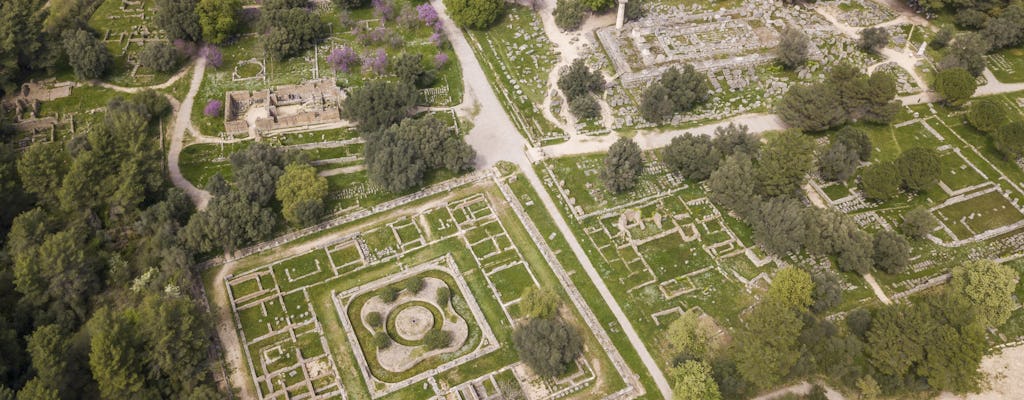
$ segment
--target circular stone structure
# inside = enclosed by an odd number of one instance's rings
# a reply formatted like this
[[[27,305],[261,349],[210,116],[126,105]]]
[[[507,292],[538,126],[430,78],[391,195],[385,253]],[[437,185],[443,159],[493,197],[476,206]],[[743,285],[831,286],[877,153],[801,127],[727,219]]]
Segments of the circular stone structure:
[[[421,341],[434,324],[434,316],[432,312],[424,306],[418,305],[413,305],[400,310],[396,316],[395,321],[395,325],[396,333],[403,339],[410,341]]]

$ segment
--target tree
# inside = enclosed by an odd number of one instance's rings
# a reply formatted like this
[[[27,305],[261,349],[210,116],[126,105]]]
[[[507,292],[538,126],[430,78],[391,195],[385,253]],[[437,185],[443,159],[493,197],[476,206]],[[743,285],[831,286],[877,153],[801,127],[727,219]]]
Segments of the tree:
[[[390,303],[394,302],[397,298],[400,291],[397,287],[393,286],[387,286],[382,288],[379,294],[380,298],[386,303]]]
[[[875,268],[890,274],[897,274],[903,272],[909,262],[910,252],[910,246],[907,240],[895,232],[886,230],[875,233],[873,245],[874,251],[873,259]]]
[[[839,97],[832,91],[817,85],[793,85],[776,104],[776,111],[785,123],[800,130],[814,132],[826,130],[843,124],[846,120],[843,109],[835,106],[840,103]]]
[[[573,31],[578,30],[583,23],[587,15],[586,5],[580,0],[557,0],[553,13],[555,24],[560,28],[567,31]]]
[[[139,55],[139,62],[141,66],[163,73],[167,73],[176,70],[179,63],[178,52],[176,48],[170,43],[162,41],[152,42],[145,45]]]
[[[581,337],[576,329],[559,318],[552,319],[536,318],[529,320],[516,328],[513,334],[513,343],[520,357],[535,373],[544,378],[553,378],[564,374],[572,363],[582,354],[583,346]]]
[[[0,15],[5,16],[0,24],[0,75],[0,97],[5,93],[13,93],[21,81],[33,72],[54,67],[59,58],[60,47],[54,44],[54,36],[60,35],[43,28],[44,20],[50,18],[49,14],[39,11],[46,9],[46,0],[16,0],[0,2]],[[51,12],[57,7],[50,7]]]
[[[955,267],[952,272],[952,276],[949,283],[949,289],[955,296],[959,296],[967,300],[976,309],[978,321],[984,326],[989,327],[998,327],[1005,323],[1013,310],[1017,308],[1014,294],[1019,278],[1015,270],[1007,266],[999,264],[990,260],[978,260],[963,266]]]
[[[899,157],[895,160],[895,166],[899,176],[906,188],[915,191],[920,191],[925,189],[929,185],[933,184],[939,178],[941,166],[937,150],[915,147],[901,153]]]
[[[708,98],[710,85],[709,80],[706,75],[697,71],[692,64],[685,64],[681,70],[673,66],[663,72],[658,82],[668,90],[674,106],[674,112],[679,113],[689,111],[699,104],[704,102]]]
[[[673,367],[669,370],[669,374],[676,383],[673,387],[673,399],[678,400],[720,400],[722,397],[717,384],[714,380],[711,373],[711,366],[702,361],[697,361],[689,360],[680,365]]]
[[[942,49],[946,47],[950,42],[953,38],[953,32],[949,27],[939,28],[939,31],[935,34],[930,42],[930,46],[936,49]]]
[[[418,100],[418,93],[413,86],[406,83],[394,83],[375,80],[353,89],[345,100],[342,109],[343,116],[359,124],[362,132],[376,132],[398,122],[409,114],[416,105]]]
[[[366,322],[370,327],[377,328],[381,327],[383,324],[383,319],[381,313],[376,311],[367,313],[365,317]]]
[[[812,295],[814,287],[811,276],[807,272],[797,268],[791,267],[780,269],[773,278],[767,294],[774,301],[780,301],[785,307],[805,312],[812,302]]]
[[[145,343],[137,332],[137,318],[134,314],[125,312],[116,312],[103,308],[91,322],[101,328],[91,336],[89,362],[93,377],[98,384],[100,393],[106,398],[130,398],[151,397],[157,394],[145,386],[145,361],[142,354]]]
[[[792,26],[787,26],[781,34],[780,41],[777,50],[777,56],[784,67],[791,69],[795,69],[805,64],[809,55],[809,38],[799,29]]]
[[[57,205],[57,191],[61,186],[64,177],[67,173],[71,161],[60,142],[40,142],[29,146],[17,161],[16,165],[19,177],[26,192],[33,194],[44,204]]]
[[[526,318],[550,318],[558,315],[558,311],[562,303],[562,300],[558,293],[551,289],[547,288],[536,289],[535,286],[530,286],[523,291],[521,296],[520,307],[522,315]]]
[[[672,321],[665,332],[665,339],[672,357],[677,358],[707,360],[711,354],[714,335],[710,327],[702,323],[699,315],[691,310],[683,313],[680,317]]]
[[[870,199],[885,201],[890,199],[899,194],[899,188],[901,181],[896,167],[893,162],[882,162],[866,167],[861,174],[861,186],[866,197]]]
[[[400,81],[419,87],[427,87],[433,83],[434,76],[423,67],[423,56],[415,53],[403,53],[395,59],[393,65],[394,73],[397,75]]]
[[[446,286],[442,286],[437,289],[435,295],[437,303],[441,308],[445,307],[449,304],[451,296],[450,289]]]
[[[464,28],[481,30],[490,27],[496,20],[504,8],[504,2],[497,0],[444,0],[444,4],[453,21],[459,26]]]
[[[391,345],[392,341],[390,336],[386,332],[382,331],[374,334],[373,338],[374,346],[378,349],[386,349]]]
[[[961,11],[956,14],[954,21],[957,26],[971,30],[977,30],[983,27],[988,22],[989,16],[985,13],[981,11],[972,9],[967,9]]]
[[[298,55],[320,42],[328,34],[329,26],[306,7],[307,1],[275,0],[264,1],[259,24],[259,30],[264,33],[262,44],[265,51],[275,60],[281,60],[287,57]]]
[[[182,39],[191,42],[198,42],[203,39],[202,34],[203,30],[199,22],[199,18],[196,11],[197,4],[197,0],[157,0],[157,8],[154,20],[158,27],[166,32],[170,39]]]
[[[881,373],[896,377],[902,377],[910,371],[911,367],[924,359],[925,343],[929,342],[930,333],[934,327],[934,323],[928,319],[918,309],[900,304],[883,307],[875,314],[867,334],[867,341],[866,354],[870,362]]]
[[[678,172],[687,179],[698,181],[702,181],[708,178],[714,170],[718,168],[722,156],[709,137],[704,135],[695,135],[686,132],[683,136],[674,137],[668,146],[663,150],[662,161],[670,168]]]
[[[61,328],[57,325],[45,325],[38,328],[27,340],[27,348],[32,360],[32,367],[36,372],[36,376],[57,392],[68,392],[70,388],[68,386],[70,374],[84,372],[86,371],[69,371],[68,353],[71,348],[70,340],[62,335]]]
[[[196,9],[197,14],[203,37],[207,42],[218,44],[222,43],[236,33],[239,27],[240,17],[242,10],[242,5],[240,0],[200,0]]]
[[[900,228],[903,233],[910,237],[919,239],[924,237],[940,224],[937,219],[926,209],[920,206],[911,210],[904,214],[902,223]]]
[[[812,302],[810,308],[811,311],[817,314],[821,314],[839,305],[842,300],[842,296],[844,291],[836,274],[828,269],[812,274],[812,279],[814,287],[812,294]]]
[[[426,333],[424,337],[424,342],[429,350],[433,350],[445,348],[451,344],[452,340],[452,336],[450,332],[439,329],[432,329]]]
[[[80,29],[73,31],[66,31],[63,36],[63,43],[69,63],[75,71],[76,76],[80,79],[95,79],[103,76],[112,63],[112,57],[107,48],[88,31]]]
[[[849,126],[845,126],[834,135],[833,140],[837,142],[842,143],[847,147],[856,150],[858,157],[862,161],[869,161],[873,145],[867,133],[860,129]]]
[[[848,145],[839,141],[833,141],[829,146],[824,153],[819,156],[818,162],[820,175],[826,180],[833,181],[843,182],[853,175],[861,161],[857,149],[848,147]]]
[[[424,279],[420,276],[416,276],[405,281],[405,289],[411,293],[415,294],[419,292],[423,289],[425,283]]]
[[[578,58],[561,72],[557,83],[559,88],[570,102],[575,99],[591,93],[599,93],[603,92],[605,84],[605,80],[599,71],[592,71],[586,66],[584,58]]]
[[[890,38],[888,31],[881,27],[873,27],[864,29],[860,33],[860,37],[859,46],[865,51],[876,52],[888,45]]]
[[[348,10],[360,8],[367,4],[367,0],[333,0],[333,3],[338,7],[344,10]]]
[[[1008,118],[1006,109],[998,102],[987,98],[972,101],[966,115],[968,122],[977,129],[983,132],[991,133],[1006,123]]]
[[[39,377],[35,377],[27,382],[17,394],[17,400],[60,400],[59,391],[52,387],[51,383],[45,381]],[[14,400],[13,395],[9,400]]]
[[[34,234],[39,241],[38,249],[28,254],[19,254],[15,256],[14,274],[16,289],[23,294],[22,300],[35,307],[46,310],[45,318],[39,318],[44,321],[68,324],[85,320],[88,310],[89,299],[99,291],[100,284],[94,252],[98,250],[89,246],[87,233],[80,226],[41,237],[38,231]],[[24,219],[20,216],[14,222],[19,225],[33,216],[29,215]]]
[[[720,165],[710,176],[707,182],[709,199],[720,206],[734,211],[742,217],[747,219],[756,209],[756,204],[761,200],[755,192],[757,180],[753,164],[749,155],[745,153],[738,153],[725,159]]]
[[[865,375],[865,376],[857,380],[856,385],[860,393],[862,399],[867,400],[874,400],[881,396],[881,389],[873,377],[869,375]]]
[[[747,329],[739,331],[736,336],[737,346],[736,352],[737,370],[744,379],[762,389],[774,386],[783,376],[787,375],[800,356],[797,340],[803,324],[796,311],[785,306],[782,302],[766,300],[756,305],[745,319]]]
[[[790,197],[775,197],[759,203],[760,208],[747,218],[754,230],[754,240],[768,251],[781,256],[800,251],[806,243],[805,237],[809,234],[804,219],[805,209],[802,203]]]
[[[758,191],[766,197],[787,196],[792,196],[799,192],[807,175],[814,167],[813,143],[810,138],[795,131],[784,131],[771,138],[760,151],[756,168],[756,173],[758,180]]]
[[[941,325],[928,335],[928,344],[925,357],[916,373],[927,378],[928,384],[935,389],[960,393],[977,391],[981,374],[979,368],[982,358],[988,345],[985,336],[984,330],[978,325],[972,325],[959,329],[946,325]]]
[[[1016,121],[1004,125],[994,132],[993,137],[993,142],[996,148],[1009,160],[1014,160],[1024,156],[1024,122],[1020,121]]]
[[[1017,46],[1024,43],[1024,7],[1019,4],[1011,4],[1003,10],[997,17],[990,19],[981,32],[983,36],[989,39],[992,45],[992,50],[997,50]]]
[[[390,129],[370,137],[365,148],[365,158],[369,177],[371,181],[394,193],[400,193],[422,184],[423,177],[427,169],[420,153],[413,143],[401,139],[394,130]]]
[[[962,68],[951,68],[939,71],[936,76],[933,86],[936,91],[949,103],[953,105],[959,105],[972,96],[977,88],[977,83],[974,77],[966,70]]]
[[[939,61],[938,65],[940,69],[947,69],[962,68],[966,70],[973,76],[980,76],[986,66],[986,62],[983,55],[990,50],[991,44],[988,39],[977,33],[966,33],[957,36],[949,47],[946,55]]]
[[[181,232],[183,242],[187,244],[190,249],[201,252],[206,252],[221,248],[229,251],[265,238],[273,232],[277,220],[273,210],[262,206],[251,198],[243,191],[236,189],[222,196],[214,197],[205,212],[194,214]]]
[[[664,121],[673,115],[675,107],[669,90],[658,82],[654,82],[643,91],[641,98],[641,103],[639,109],[640,114],[646,121],[654,123],[659,123]]]
[[[282,174],[286,163],[285,156],[278,148],[274,148],[260,143],[248,146],[244,149],[233,154],[229,158],[232,166],[236,190],[245,198],[260,206],[266,206],[274,197],[276,193],[276,184]]]
[[[833,244],[836,257],[836,265],[842,271],[854,271],[862,275],[868,273],[872,263],[873,245],[872,239],[870,235],[862,230],[847,226],[838,230],[841,235],[836,238],[836,243]]]
[[[738,125],[730,122],[727,126],[720,126],[715,129],[715,134],[713,140],[714,146],[723,157],[727,157],[737,153],[744,153],[751,156],[755,156],[760,149],[761,143],[760,138],[756,135],[750,133],[747,125]]]
[[[288,165],[277,182],[276,197],[282,204],[282,213],[286,221],[295,226],[305,226],[316,222],[322,215],[324,211],[324,201],[328,192],[328,186],[326,178],[317,175],[316,169],[310,165],[294,163]]]
[[[604,160],[604,167],[600,174],[606,188],[613,193],[621,193],[632,189],[635,185],[637,180],[642,172],[643,166],[643,161],[639,146],[633,140],[626,138],[621,138],[611,146]]]
[[[569,102],[569,109],[571,113],[579,119],[595,119],[601,117],[601,109],[599,104],[594,96],[589,94],[576,98]]]

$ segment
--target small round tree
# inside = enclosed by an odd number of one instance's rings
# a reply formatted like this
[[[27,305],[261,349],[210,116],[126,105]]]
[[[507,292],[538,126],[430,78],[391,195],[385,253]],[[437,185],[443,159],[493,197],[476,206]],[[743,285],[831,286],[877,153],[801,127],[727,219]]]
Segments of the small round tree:
[[[576,329],[560,319],[532,319],[519,326],[513,333],[513,343],[520,357],[535,373],[544,378],[553,378],[565,373],[569,367],[580,355],[583,349],[582,339]]]
[[[563,30],[570,31],[578,30],[582,25],[587,14],[586,6],[579,0],[557,0],[555,8],[553,12],[554,20],[556,25]]]
[[[628,138],[619,138],[611,147],[604,161],[604,168],[601,172],[601,177],[607,189],[613,193],[621,193],[632,189],[635,185],[642,171],[643,165],[642,157],[639,146],[632,140]]]
[[[922,238],[934,229],[938,224],[938,220],[926,209],[922,207],[917,207],[904,214],[904,219],[900,227],[901,231],[908,236],[914,238]]]
[[[1001,127],[993,133],[993,139],[995,147],[1009,160],[1015,160],[1020,157],[1024,156],[1024,122],[1019,121],[1012,122]]]
[[[889,44],[890,36],[888,31],[881,27],[874,27],[870,28],[867,28],[861,31],[860,36],[860,47],[865,51],[877,52],[882,48]]]
[[[910,245],[904,237],[892,231],[882,231],[875,234],[873,245],[874,249],[873,259],[875,268],[890,274],[897,274],[903,272],[909,262],[910,252]]]
[[[393,286],[388,286],[380,290],[381,291],[379,295],[385,303],[390,303],[394,302],[397,298],[400,290]]]
[[[447,347],[453,341],[450,332],[439,329],[433,329],[428,331],[424,337],[424,343],[429,349],[434,350]]]
[[[425,283],[423,277],[417,276],[409,279],[405,282],[405,289],[414,294],[419,292],[423,288]]]
[[[450,300],[451,295],[450,290],[447,286],[442,286],[437,289],[436,294],[436,301],[439,306],[443,308],[447,306]]]
[[[936,76],[933,85],[935,90],[951,105],[958,106],[973,95],[977,88],[977,83],[973,75],[963,68],[950,68],[939,71]]]
[[[897,171],[905,187],[914,191],[921,191],[938,179],[941,166],[938,153],[935,149],[916,147],[902,152],[895,162]]]
[[[861,187],[866,197],[870,199],[885,201],[892,198],[899,194],[900,179],[894,163],[890,162],[883,162],[864,168],[861,174]]]
[[[449,14],[454,22],[461,27],[472,29],[484,29],[490,26],[494,23],[506,4],[500,0],[444,0],[443,2]]]
[[[383,332],[377,332],[373,337],[373,342],[375,346],[379,349],[384,349],[390,346],[392,341],[390,337],[387,333]]]
[[[576,98],[569,102],[569,108],[571,113],[578,118],[582,120],[587,119],[594,119],[600,117],[601,108],[594,96],[590,95],[587,95]]]
[[[970,105],[966,116],[969,123],[977,129],[983,132],[989,133],[993,132],[1004,124],[1007,120],[1007,113],[1005,109],[999,102],[989,99],[980,99],[972,101]]]
[[[144,46],[138,57],[140,65],[158,72],[165,73],[173,71],[177,68],[179,63],[178,52],[174,46],[168,42],[161,41],[159,42],[152,42]]]
[[[777,56],[782,65],[789,69],[795,69],[805,64],[809,55],[809,38],[799,29],[788,25],[787,28],[782,32],[779,44],[777,50]]]
[[[383,320],[382,316],[378,311],[374,311],[368,313],[365,318],[367,324],[374,328],[378,328],[382,326]]]

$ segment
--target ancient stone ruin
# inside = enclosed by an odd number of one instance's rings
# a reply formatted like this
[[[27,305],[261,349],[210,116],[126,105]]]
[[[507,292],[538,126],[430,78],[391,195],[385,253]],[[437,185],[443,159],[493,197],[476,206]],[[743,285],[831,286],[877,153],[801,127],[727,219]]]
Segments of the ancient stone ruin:
[[[305,127],[340,122],[340,104],[346,95],[332,80],[316,80],[297,85],[291,85],[256,91],[233,91],[226,93],[224,127],[227,134],[235,135],[249,132],[264,135],[288,128]]]

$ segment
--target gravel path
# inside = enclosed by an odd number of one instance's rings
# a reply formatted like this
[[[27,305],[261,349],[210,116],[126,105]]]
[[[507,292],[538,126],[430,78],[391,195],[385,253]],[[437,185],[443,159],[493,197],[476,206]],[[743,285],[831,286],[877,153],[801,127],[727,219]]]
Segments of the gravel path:
[[[585,271],[596,287],[603,300],[610,308],[620,326],[651,375],[663,397],[669,399],[673,397],[670,385],[623,311],[584,251],[534,169],[527,155],[528,146],[526,141],[517,131],[493,91],[479,63],[463,34],[450,19],[442,2],[435,0],[430,3],[436,8],[441,19],[444,23],[445,31],[461,63],[467,100],[474,97],[479,112],[475,119],[475,125],[467,137],[467,142],[477,150],[477,168],[486,168],[501,160],[511,161],[518,165],[540,197],[543,204]]]
[[[188,93],[178,109],[175,118],[168,155],[168,168],[171,181],[177,187],[183,190],[200,210],[204,210],[211,197],[209,193],[196,187],[183,176],[179,166],[180,154],[182,150],[185,132],[191,125],[191,115],[195,97],[200,87],[205,72],[206,58],[199,58],[196,63],[194,72]]]

